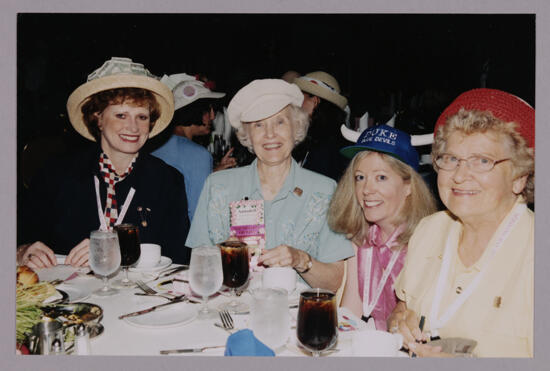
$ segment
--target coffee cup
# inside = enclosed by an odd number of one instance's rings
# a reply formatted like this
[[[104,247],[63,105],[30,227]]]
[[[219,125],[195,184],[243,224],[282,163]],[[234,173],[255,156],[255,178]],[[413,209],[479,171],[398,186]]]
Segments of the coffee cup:
[[[296,286],[296,279],[297,277],[296,272],[293,268],[289,267],[268,267],[263,271],[262,276],[262,288],[282,288],[286,290],[289,295],[295,290]]]
[[[395,334],[383,331],[371,330],[366,330],[362,331],[358,331],[353,334],[352,341],[352,353],[356,356],[381,357],[396,357],[403,343],[403,338],[401,334]]]
[[[140,245],[140,257],[136,266],[136,267],[141,268],[151,268],[156,266],[160,263],[161,255],[161,246],[157,244],[148,243],[144,243]]]

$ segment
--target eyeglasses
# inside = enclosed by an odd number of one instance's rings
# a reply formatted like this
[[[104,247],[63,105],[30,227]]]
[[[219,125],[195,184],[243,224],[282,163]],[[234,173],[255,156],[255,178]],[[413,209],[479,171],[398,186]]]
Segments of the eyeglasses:
[[[466,162],[469,169],[477,173],[483,173],[491,171],[496,165],[500,163],[511,159],[509,158],[498,160],[494,160],[487,157],[477,155],[471,156],[465,159],[460,159],[453,155],[449,154],[443,154],[438,156],[435,161],[435,165],[442,170],[451,171],[457,169],[461,161]]]

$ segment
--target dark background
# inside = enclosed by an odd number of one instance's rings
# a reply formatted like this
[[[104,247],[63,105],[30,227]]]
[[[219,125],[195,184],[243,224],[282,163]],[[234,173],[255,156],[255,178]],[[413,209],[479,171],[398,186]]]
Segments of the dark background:
[[[113,56],[128,57],[142,64],[156,76],[184,72],[191,74],[201,73],[216,81],[218,91],[226,91],[228,101],[238,89],[255,78],[278,77],[290,69],[303,74],[321,69],[335,76],[349,101],[353,117],[360,117],[366,110],[378,122],[385,122],[395,112],[399,113],[397,126],[413,134],[430,132],[441,110],[463,91],[482,86],[504,90],[519,96],[535,106],[535,15],[385,14],[36,14],[18,14],[17,42],[18,122],[18,162],[20,166],[23,147],[29,143],[46,143],[60,152],[73,150],[86,142],[72,128],[66,114],[66,101],[71,92],[86,80],[87,75]]]

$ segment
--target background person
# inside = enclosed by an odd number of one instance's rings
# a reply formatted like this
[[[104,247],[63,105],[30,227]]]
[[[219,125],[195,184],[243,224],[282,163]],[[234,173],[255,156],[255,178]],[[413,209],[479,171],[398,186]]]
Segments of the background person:
[[[336,291],[342,282],[344,264],[343,260],[353,255],[353,249],[345,237],[330,230],[326,218],[329,202],[335,187],[335,181],[299,167],[291,156],[292,150],[307,134],[308,116],[300,107],[304,98],[297,86],[278,79],[266,79],[253,81],[238,91],[228,106],[229,119],[241,143],[256,155],[256,159],[249,166],[212,173],[207,179],[200,198],[187,241],[188,246],[193,247],[203,244],[215,244],[226,240],[230,233],[230,202],[246,199],[263,200],[266,237],[266,247],[258,261],[267,266],[288,266],[294,268],[309,285]]]
[[[448,356],[439,347],[414,342],[433,336],[473,339],[477,344],[473,353],[480,357],[533,357],[533,300],[534,214],[525,203],[533,200],[534,186],[534,109],[517,97],[502,91],[491,89],[474,89],[461,94],[443,111],[436,124],[432,156],[438,176],[437,181],[441,201],[449,209],[422,219],[409,242],[409,249],[404,268],[395,285],[396,293],[400,301],[388,321],[388,327],[403,334],[406,346],[420,356]],[[426,316],[425,331],[421,333],[418,327],[420,316]]]
[[[156,135],[166,128],[172,118],[174,105],[172,92],[140,64],[134,63],[128,58],[113,58],[88,76],[88,81],[76,89],[68,99],[67,108],[71,123],[77,132],[95,143],[81,152],[47,164],[31,185],[28,199],[23,209],[23,231],[17,253],[18,263],[34,267],[45,267],[57,264],[54,254],[68,254],[65,263],[77,266],[87,265],[90,231],[100,229],[111,229],[115,224],[132,223],[140,227],[140,239],[142,243],[156,243],[161,245],[163,255],[170,257],[176,263],[188,263],[190,250],[184,246],[189,226],[186,197],[183,179],[180,173],[160,160],[140,151],[148,138]]]
[[[184,176],[186,192],[188,201],[188,218],[192,220],[199,196],[207,176],[212,172],[213,161],[211,155],[206,148],[192,141],[194,137],[210,134],[214,117],[214,108],[226,93],[213,92],[205,86],[204,82],[198,80],[194,77],[183,73],[164,77],[161,81],[171,87],[175,100],[175,112],[172,120],[174,127],[172,136],[159,148],[153,151],[152,154],[178,170]],[[231,149],[222,159],[216,170],[232,167],[236,165],[235,159],[231,157]]]
[[[339,154],[339,150],[348,144],[342,137],[339,130],[340,126],[346,122],[346,116],[347,98],[342,95],[338,81],[331,75],[322,71],[316,71],[297,78],[293,81],[301,90],[304,95],[303,109],[309,114],[311,121],[307,136],[303,142],[294,149],[293,155],[298,162],[305,168],[327,176],[338,181],[350,161]]]
[[[341,305],[349,309],[355,314],[367,321],[372,317],[378,330],[386,331],[386,321],[398,301],[392,286],[402,268],[406,253],[408,240],[420,219],[436,211],[434,198],[422,178],[418,173],[419,157],[411,142],[411,137],[406,133],[384,124],[366,129],[357,140],[356,144],[342,149],[341,153],[352,160],[339,182],[331,202],[329,212],[329,224],[333,230],[347,235],[353,243],[355,256],[346,260],[347,274]]]

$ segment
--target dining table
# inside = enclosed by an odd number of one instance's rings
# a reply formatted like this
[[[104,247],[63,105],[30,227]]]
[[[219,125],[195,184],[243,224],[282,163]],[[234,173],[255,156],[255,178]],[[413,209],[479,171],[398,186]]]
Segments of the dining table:
[[[230,297],[225,293],[217,293],[209,298],[208,307],[214,314],[205,319],[197,319],[201,298],[193,296],[186,279],[188,271],[184,270],[170,275],[163,273],[169,268],[179,267],[175,264],[164,265],[163,269],[130,269],[129,279],[142,281],[158,292],[175,295],[185,293],[193,302],[185,301],[169,305],[144,315],[119,319],[120,315],[141,310],[159,304],[167,303],[168,299],[157,296],[145,296],[139,287],[120,288],[116,295],[103,297],[94,295],[93,291],[101,287],[102,283],[99,277],[89,273],[89,268],[75,268],[67,265],[59,264],[51,268],[42,269],[37,271],[41,280],[70,279],[57,286],[58,290],[68,293],[68,301],[90,303],[100,306],[104,312],[100,322],[103,328],[100,334],[90,339],[90,355],[152,355],[159,356],[163,350],[206,348],[195,352],[171,354],[164,356],[223,356],[228,336],[238,330],[251,328],[250,312],[232,315],[234,322],[234,330],[227,330],[221,327],[217,309],[220,304],[229,301]],[[373,320],[367,323],[363,321],[346,308],[338,307],[338,340],[331,350],[321,355],[331,357],[353,356],[352,343],[354,332],[375,330]],[[312,354],[301,347],[296,337],[296,322],[300,289],[308,288],[302,283],[297,283],[297,288],[289,298],[290,326],[288,340],[284,346],[274,350],[276,357],[306,357]],[[249,290],[244,290],[237,299],[251,305],[252,297]],[[261,281],[261,272],[254,272],[251,276],[248,286],[253,287]],[[115,281],[123,272],[117,272],[110,280]],[[61,263],[65,260],[60,255],[57,260]],[[174,287],[174,277],[180,283]],[[405,352],[399,356],[408,357]]]

